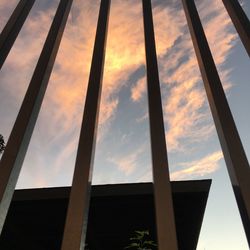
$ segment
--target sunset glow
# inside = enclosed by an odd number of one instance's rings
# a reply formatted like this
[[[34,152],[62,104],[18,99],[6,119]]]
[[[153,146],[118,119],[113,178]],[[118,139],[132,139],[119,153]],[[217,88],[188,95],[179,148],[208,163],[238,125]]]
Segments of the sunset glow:
[[[203,250],[247,250],[247,244],[226,170],[226,168],[214,125],[181,3],[177,0],[167,1],[153,0],[153,10],[159,71],[161,86],[166,138],[170,169],[171,180],[183,180],[209,178],[213,180],[211,198],[205,218],[198,249]],[[92,184],[138,182],[152,181],[146,79],[144,37],[141,0],[113,0],[111,7],[106,53],[94,171]],[[92,55],[100,0],[75,0],[68,21],[39,116],[18,183],[17,188],[29,188],[71,185],[72,178]],[[249,79],[249,59],[221,1],[217,0],[196,0],[197,6],[217,68],[248,157],[250,153],[249,114],[250,101],[246,93],[250,94]],[[26,91],[59,1],[42,0],[36,2],[0,73],[0,132],[7,141]],[[0,0],[0,30],[2,30],[18,1],[14,0]],[[241,3],[248,16],[250,15],[250,3],[246,0]],[[211,221],[217,219],[219,224],[213,233]],[[226,234],[220,239],[215,233],[224,230]],[[230,194],[223,196],[226,188]],[[221,217],[225,220],[224,224],[219,222]],[[222,212],[228,209],[228,215]],[[231,224],[227,218],[232,217]]]

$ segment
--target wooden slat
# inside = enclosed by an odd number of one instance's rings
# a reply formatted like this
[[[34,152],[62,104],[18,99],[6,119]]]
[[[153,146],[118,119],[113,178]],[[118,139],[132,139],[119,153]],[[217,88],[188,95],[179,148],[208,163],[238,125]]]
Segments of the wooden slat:
[[[157,234],[158,240],[158,250],[165,250],[169,249],[174,250],[178,250],[177,242],[175,222],[173,207],[172,194],[170,182],[165,136],[164,122],[163,117],[161,97],[159,78],[155,42],[153,20],[152,13],[151,0],[142,0],[143,6],[144,31],[145,37],[146,60],[147,76],[148,99],[149,107],[149,111],[150,131],[151,145],[152,159],[153,175],[154,193],[156,213]]]
[[[249,218],[250,214],[250,170],[248,161],[242,144],[229,106],[212,56],[198,13],[195,4],[193,0],[182,0],[195,51],[207,95],[208,100],[213,117],[224,156],[236,199],[247,238],[250,247],[250,222]]]
[[[86,98],[83,117],[76,159],[73,179],[69,202],[61,250],[83,250],[85,245],[85,239],[87,227],[88,213],[92,175],[93,164],[96,140],[100,102],[103,74],[103,70],[105,58],[105,51],[108,25],[110,6],[110,0],[102,0],[101,2],[99,15],[96,34],[93,55],[91,66]]]
[[[3,226],[18,178],[23,162],[33,131],[40,109],[43,99],[46,90],[53,66],[63,33],[72,3],[72,0],[61,0],[52,24],[47,37],[36,67],[29,85],[19,112],[12,130],[0,163],[0,233],[2,230]]]

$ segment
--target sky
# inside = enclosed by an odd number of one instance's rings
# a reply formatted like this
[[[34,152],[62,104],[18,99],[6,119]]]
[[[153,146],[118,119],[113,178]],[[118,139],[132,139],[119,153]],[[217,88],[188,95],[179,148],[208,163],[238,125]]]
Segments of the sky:
[[[153,0],[153,13],[165,128],[171,180],[184,180],[213,179],[197,250],[247,250],[248,247],[227,172],[225,164],[207,100],[180,0]],[[111,7],[99,121],[93,178],[93,184],[102,184],[152,181],[148,112],[145,71],[145,56],[141,0],[113,0]],[[18,182],[17,189],[71,185],[77,146],[81,123],[100,1],[96,0],[75,0],[73,4],[51,77]],[[250,122],[249,109],[250,103],[249,69],[250,63],[249,58],[220,0],[196,0],[198,11],[232,112],[248,158],[250,154],[250,136],[249,132]],[[35,3],[0,73],[0,132],[7,140],[26,91],[59,1],[41,0]],[[2,30],[18,1],[14,0],[0,0],[0,31]],[[240,3],[248,16],[250,16],[250,1],[245,0]]]

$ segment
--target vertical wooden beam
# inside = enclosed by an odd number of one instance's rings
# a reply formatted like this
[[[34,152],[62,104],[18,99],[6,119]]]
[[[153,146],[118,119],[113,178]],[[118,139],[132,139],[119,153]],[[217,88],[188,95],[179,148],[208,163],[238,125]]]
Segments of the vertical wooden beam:
[[[175,222],[173,207],[172,194],[170,182],[165,136],[160,87],[156,52],[153,21],[152,13],[151,0],[142,0],[143,6],[144,31],[145,37],[146,60],[147,76],[148,97],[149,107],[150,132],[151,140],[152,161],[153,171],[154,192],[156,213],[157,232],[158,240],[158,250],[178,250],[177,242]]]
[[[74,173],[69,202],[63,239],[61,250],[83,250],[85,245],[85,238],[87,226],[89,202],[90,200],[90,193],[92,177],[92,173],[97,131],[101,92],[102,86],[103,70],[105,58],[105,52],[110,6],[110,0],[102,0],[101,2],[96,34],[93,55],[85,104],[83,117],[77,153]]]
[[[222,0],[227,11],[236,29],[245,48],[247,52],[249,57],[250,57],[250,24],[249,20],[247,16],[240,5],[238,1],[239,0]]]
[[[207,40],[197,11],[194,0],[182,0],[195,51],[203,80],[208,99],[220,142],[235,195],[249,245],[250,245],[250,223],[249,219],[250,213],[250,170],[248,161],[246,156],[233,118],[219,77]]]
[[[36,0],[20,0],[14,11],[11,16],[1,33],[0,36],[0,69],[1,69],[13,45],[25,21],[35,1]]]
[[[13,194],[27,149],[38,115],[49,80],[55,59],[59,46],[66,23],[71,6],[73,0],[61,0],[46,40],[37,64],[33,75],[19,112],[11,133],[0,163],[0,232],[2,230],[6,216]]]

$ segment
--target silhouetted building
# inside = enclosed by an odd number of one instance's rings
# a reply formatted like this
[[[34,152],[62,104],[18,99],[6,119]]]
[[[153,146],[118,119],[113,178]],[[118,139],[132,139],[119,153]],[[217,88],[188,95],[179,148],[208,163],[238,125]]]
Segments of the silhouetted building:
[[[93,186],[92,189],[87,234],[87,243],[90,250],[121,250],[129,244],[129,239],[135,230],[149,230],[150,236],[156,243],[155,218],[152,183],[139,183],[137,184],[125,184],[103,185]],[[0,249],[9,250],[59,250],[63,233],[64,224],[70,190],[70,187],[61,187],[57,188],[50,188],[17,190],[14,195],[0,241]],[[172,182],[173,198],[175,216],[179,249],[184,250],[194,250],[196,247],[206,204],[211,181],[209,180],[204,180],[200,181],[188,181]]]

